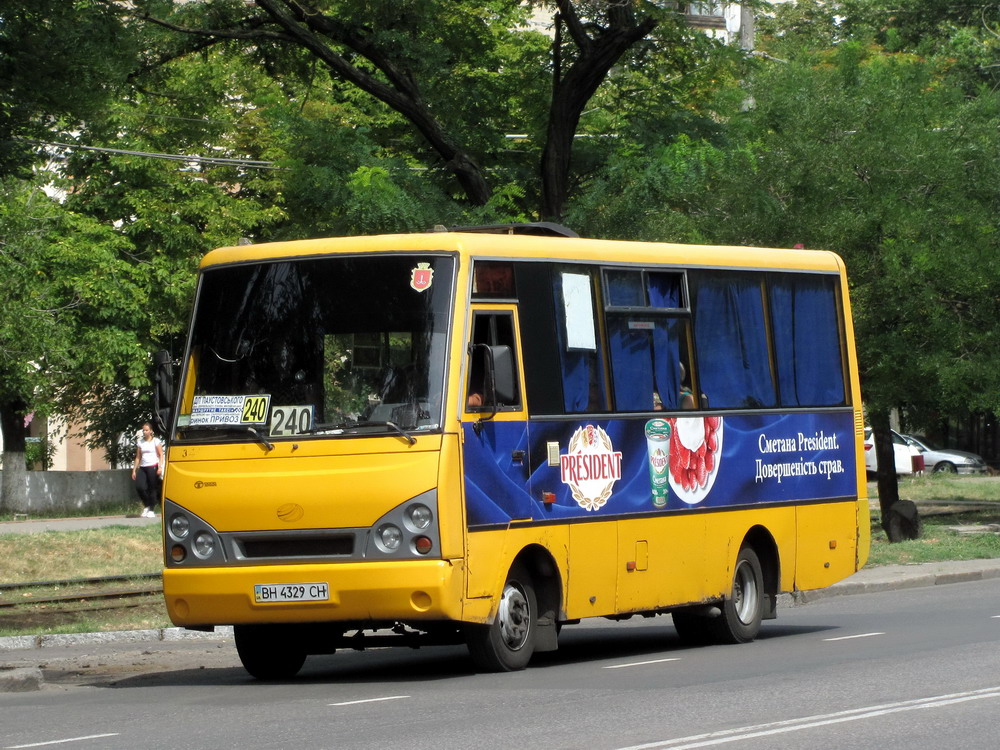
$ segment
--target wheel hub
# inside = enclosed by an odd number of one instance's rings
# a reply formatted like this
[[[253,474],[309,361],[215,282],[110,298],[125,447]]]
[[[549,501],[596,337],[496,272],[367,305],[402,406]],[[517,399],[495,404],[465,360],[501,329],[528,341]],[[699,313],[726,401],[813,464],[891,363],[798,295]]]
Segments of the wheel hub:
[[[733,599],[737,616],[744,625],[750,624],[753,620],[757,607],[759,592],[757,591],[756,580],[754,576],[752,567],[744,561],[739,566],[734,577]]]
[[[498,615],[498,621],[501,637],[506,646],[512,651],[520,649],[526,642],[529,630],[529,609],[527,599],[520,587],[510,583],[504,590],[500,603]]]

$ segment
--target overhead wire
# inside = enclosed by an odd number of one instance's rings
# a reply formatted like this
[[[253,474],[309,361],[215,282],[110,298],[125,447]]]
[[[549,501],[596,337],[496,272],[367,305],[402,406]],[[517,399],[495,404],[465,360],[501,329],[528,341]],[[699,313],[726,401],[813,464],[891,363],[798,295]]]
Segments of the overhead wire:
[[[21,141],[41,146],[134,156],[214,166],[232,166],[252,169],[281,170],[285,169],[268,160],[240,159],[195,155],[171,154],[105,147],[27,139],[22,138]]]

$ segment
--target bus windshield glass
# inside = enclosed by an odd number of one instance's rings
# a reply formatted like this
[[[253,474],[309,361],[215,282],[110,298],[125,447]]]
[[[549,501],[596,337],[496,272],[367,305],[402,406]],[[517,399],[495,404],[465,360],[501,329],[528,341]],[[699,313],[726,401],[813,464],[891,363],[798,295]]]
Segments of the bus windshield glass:
[[[437,431],[442,421],[443,387],[455,260],[443,255],[388,255],[346,256],[241,264],[205,269],[199,289],[175,435],[178,440],[258,440],[269,446],[272,438],[343,435],[398,435],[412,441],[411,432]]]

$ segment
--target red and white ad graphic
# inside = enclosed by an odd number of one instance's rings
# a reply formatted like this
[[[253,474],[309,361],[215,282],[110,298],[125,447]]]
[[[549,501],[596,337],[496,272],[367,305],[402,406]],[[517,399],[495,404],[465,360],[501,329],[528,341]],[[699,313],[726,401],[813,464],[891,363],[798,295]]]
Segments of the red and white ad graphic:
[[[560,456],[560,469],[561,481],[570,487],[574,500],[587,511],[596,511],[605,505],[612,494],[614,483],[622,478],[622,452],[614,450],[611,439],[601,427],[587,425],[577,429],[570,440],[568,452]]]
[[[669,451],[669,482],[680,500],[690,505],[696,504],[705,499],[711,490],[719,469],[723,434],[723,418],[716,416],[703,417],[680,417],[667,419],[672,428]]]

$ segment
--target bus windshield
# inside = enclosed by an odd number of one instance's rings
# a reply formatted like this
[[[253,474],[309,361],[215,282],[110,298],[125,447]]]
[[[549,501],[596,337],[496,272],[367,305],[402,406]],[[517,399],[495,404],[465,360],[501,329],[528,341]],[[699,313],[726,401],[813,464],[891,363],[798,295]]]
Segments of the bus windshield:
[[[401,435],[412,441],[410,431],[436,431],[442,423],[443,385],[455,260],[446,256],[379,255],[312,258],[242,264],[204,270],[196,304],[176,434],[178,440],[258,439],[269,445],[269,438],[317,435]]]

